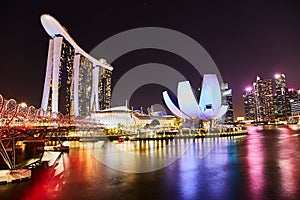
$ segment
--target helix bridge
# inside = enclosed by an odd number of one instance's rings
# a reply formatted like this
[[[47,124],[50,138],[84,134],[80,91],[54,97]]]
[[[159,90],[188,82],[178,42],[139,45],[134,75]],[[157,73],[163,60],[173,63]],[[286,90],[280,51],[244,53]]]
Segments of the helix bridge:
[[[18,141],[27,142],[44,142],[51,137],[67,137],[70,131],[83,130],[92,130],[101,128],[98,124],[87,121],[82,118],[75,118],[59,113],[54,115],[49,111],[45,112],[40,108],[36,108],[33,106],[28,106],[25,102],[19,103],[14,99],[5,99],[0,93],[0,155],[4,161],[11,170],[16,168],[16,148],[19,147],[15,145]]]

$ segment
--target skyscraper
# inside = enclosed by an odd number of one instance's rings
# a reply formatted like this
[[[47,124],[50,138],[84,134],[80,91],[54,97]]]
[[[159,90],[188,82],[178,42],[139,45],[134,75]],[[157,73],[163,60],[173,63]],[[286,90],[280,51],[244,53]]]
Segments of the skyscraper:
[[[256,106],[256,112],[257,122],[271,122],[275,120],[274,105],[273,97],[272,80],[270,79],[261,79],[258,75],[253,85],[254,86]]]
[[[58,90],[59,95],[58,102],[59,100],[58,106],[59,104],[59,111],[64,114],[70,114],[70,110],[71,106],[73,100],[71,95],[73,95],[72,88],[71,88],[73,73],[73,66],[75,49],[72,46],[67,40],[63,39],[62,42],[59,71],[59,92]]]
[[[299,96],[300,92],[298,89],[298,91],[292,88],[289,88],[287,91],[287,98],[289,110],[289,115],[287,116],[298,116],[300,113],[300,100]]]
[[[100,71],[99,88],[99,92],[98,90],[99,96],[99,109],[101,110],[110,108],[111,96],[111,79],[112,71],[103,68],[102,67]],[[106,63],[106,60],[102,59],[99,61]]]
[[[283,74],[277,74],[274,76],[275,84],[275,88],[274,103],[275,117],[278,119],[282,120],[286,120],[289,115],[290,117],[290,107],[288,97],[287,85],[286,84],[285,75]]]
[[[48,110],[56,114],[60,111],[61,113],[66,114],[70,114],[70,111],[72,103],[72,82],[73,72],[74,54],[75,50],[71,44],[60,35],[56,35],[55,37],[49,40],[49,46],[47,64],[46,75],[45,80],[43,97],[41,106],[44,111]]]
[[[41,107],[43,111],[50,111],[55,118],[59,112],[66,114],[77,116],[86,116],[92,111],[99,111],[99,102],[104,104],[100,109],[107,108],[110,106],[111,92],[111,72],[114,68],[103,59],[98,60],[88,54],[79,47],[67,32],[65,28],[60,25],[58,21],[49,15],[41,15],[41,21],[43,26],[51,38],[49,44],[46,73]],[[100,101],[98,96],[102,96]],[[98,90],[100,86],[102,89]]]
[[[223,105],[228,105],[228,109],[224,116],[224,122],[227,123],[232,123],[234,121],[233,118],[233,112],[232,95],[232,89],[229,89],[228,84],[229,83],[221,83],[222,102]]]
[[[256,80],[253,84],[253,88],[248,88],[246,89],[246,93],[244,96],[245,116],[247,120],[254,120],[257,122],[271,122],[275,121],[274,107],[273,94],[272,80],[270,79],[261,79],[258,75],[256,79]]]
[[[246,88],[246,92],[243,96],[244,100],[245,118],[247,120],[252,120],[256,121],[256,106],[255,95],[254,91],[252,87],[248,87]]]
[[[244,95],[244,99],[245,113],[246,119],[253,119],[252,111],[253,113],[253,104],[255,108],[255,121],[260,122],[271,122],[276,120],[281,121],[288,121],[291,116],[298,116],[300,113],[300,92],[292,88],[287,88],[286,77],[284,74],[276,74],[274,77],[275,92],[276,93],[272,94],[272,84],[271,79],[261,79],[259,76],[253,84],[253,90],[249,91]],[[254,98],[254,101],[251,99]]]
[[[90,103],[92,88],[92,71],[93,63],[86,58],[82,56],[80,58],[79,70],[78,81],[78,115],[83,116],[87,116],[91,109],[90,107]]]

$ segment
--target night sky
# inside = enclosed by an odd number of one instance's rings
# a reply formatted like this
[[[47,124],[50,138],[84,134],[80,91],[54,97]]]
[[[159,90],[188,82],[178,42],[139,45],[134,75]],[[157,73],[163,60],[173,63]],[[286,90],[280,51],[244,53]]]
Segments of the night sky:
[[[31,105],[40,107],[45,71],[49,37],[40,23],[40,15],[46,13],[51,14],[63,25],[67,28],[69,33],[74,39],[86,52],[90,52],[100,42],[113,35],[129,29],[149,26],[170,28],[190,36],[206,49],[218,67],[224,80],[233,90],[233,103],[235,116],[243,115],[243,106],[242,95],[245,87],[255,80],[256,75],[266,78],[272,78],[276,72],[285,73],[289,87],[300,88],[299,76],[300,72],[300,4],[295,1],[252,1],[240,3],[236,1],[207,1],[203,3],[198,2],[174,1],[163,3],[159,1],[97,1],[88,5],[88,1],[46,1],[7,1],[1,7],[1,25],[0,50],[1,54],[0,81],[0,93],[6,98],[14,98],[19,102],[24,101]],[[135,66],[150,62],[158,62],[175,68],[183,73],[195,89],[200,86],[201,78],[194,75],[192,66],[182,58],[169,52],[147,49],[149,50],[138,50],[124,55],[112,63],[115,68],[113,74],[113,84],[115,84],[122,74]],[[137,108],[141,106],[146,107],[152,104],[163,104],[161,94],[164,88],[158,85],[147,85],[137,89],[129,104]]]

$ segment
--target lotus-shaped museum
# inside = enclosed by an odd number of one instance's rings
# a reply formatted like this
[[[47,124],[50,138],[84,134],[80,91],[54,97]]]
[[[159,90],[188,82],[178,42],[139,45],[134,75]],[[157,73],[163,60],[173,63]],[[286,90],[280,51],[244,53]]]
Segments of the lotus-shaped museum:
[[[221,92],[219,82],[215,74],[205,74],[203,78],[202,87],[199,101],[198,103],[190,84],[189,81],[178,82],[177,94],[178,104],[179,108],[175,105],[166,91],[163,92],[163,98],[167,106],[172,113],[178,117],[183,118],[187,120],[199,119],[204,120],[218,119],[222,117],[227,111],[229,105],[221,105]]]

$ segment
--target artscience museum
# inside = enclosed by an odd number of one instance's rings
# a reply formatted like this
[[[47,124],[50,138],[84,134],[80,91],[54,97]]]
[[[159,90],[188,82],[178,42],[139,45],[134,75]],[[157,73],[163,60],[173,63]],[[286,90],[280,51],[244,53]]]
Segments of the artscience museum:
[[[219,82],[215,74],[204,74],[199,102],[197,98],[196,98],[189,81],[178,82],[177,94],[178,106],[176,106],[170,97],[167,91],[163,91],[163,98],[166,105],[171,112],[176,116],[183,119],[187,120],[191,120],[198,119],[206,121],[214,119],[218,119],[222,117],[227,111],[229,105],[222,105],[221,100],[222,94],[221,96],[221,91]]]

